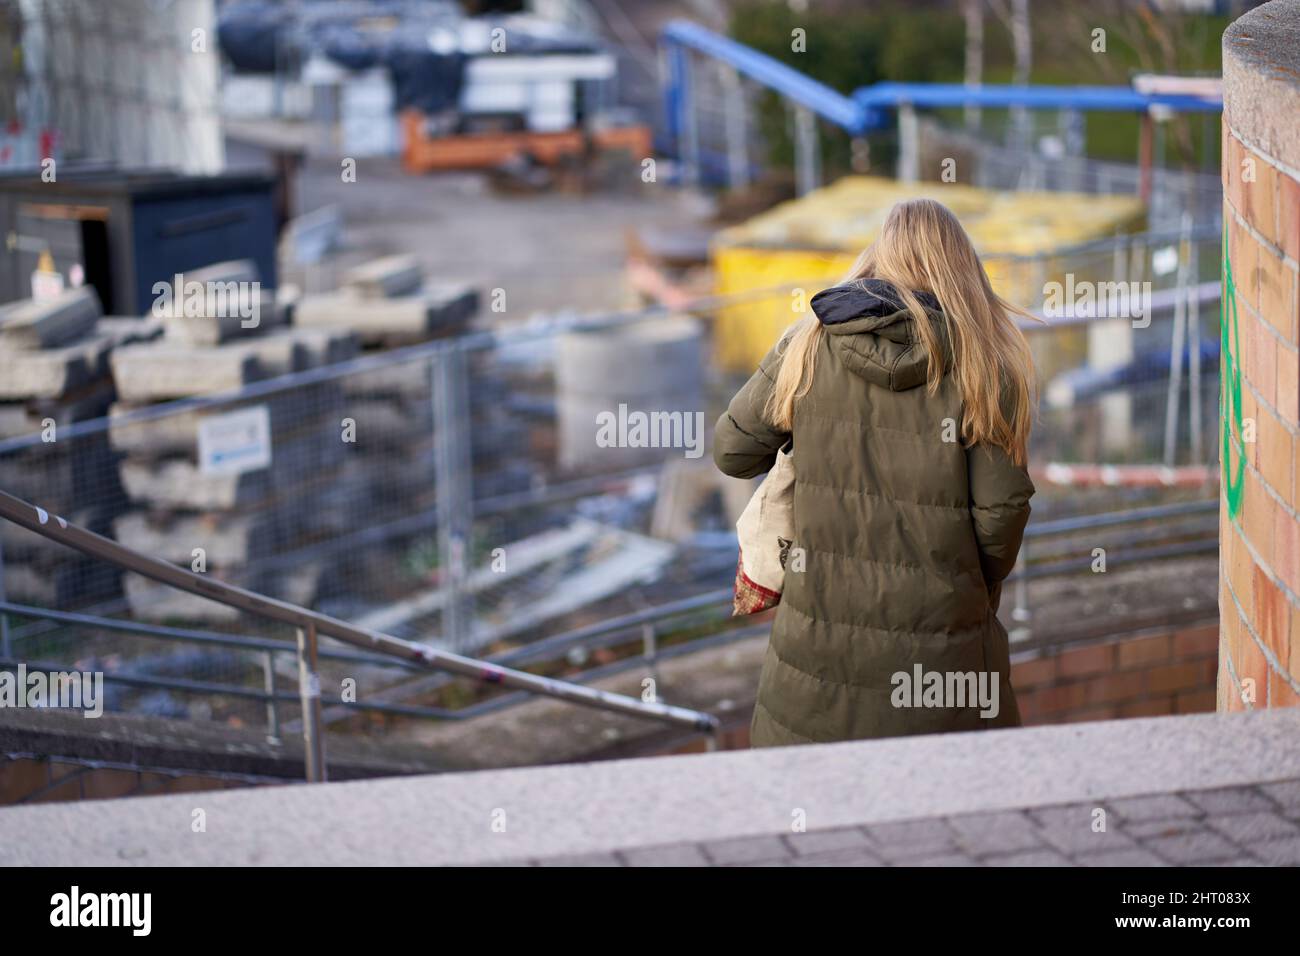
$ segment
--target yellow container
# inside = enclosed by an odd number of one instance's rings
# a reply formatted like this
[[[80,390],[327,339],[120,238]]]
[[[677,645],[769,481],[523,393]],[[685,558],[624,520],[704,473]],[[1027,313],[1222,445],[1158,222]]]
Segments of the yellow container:
[[[750,372],[787,326],[808,312],[810,296],[842,279],[864,247],[875,239],[886,214],[897,201],[928,196],[946,204],[961,220],[981,255],[996,291],[1011,302],[1036,304],[1044,282],[1069,269],[1071,264],[1057,256],[1042,264],[997,256],[1034,255],[1144,228],[1145,208],[1137,197],[1057,193],[1003,192],[956,184],[904,183],[879,177],[849,176],[799,199],[785,202],[737,226],[719,232],[710,250],[718,295],[743,297],[740,302],[719,309],[715,327],[716,358],[723,369]]]

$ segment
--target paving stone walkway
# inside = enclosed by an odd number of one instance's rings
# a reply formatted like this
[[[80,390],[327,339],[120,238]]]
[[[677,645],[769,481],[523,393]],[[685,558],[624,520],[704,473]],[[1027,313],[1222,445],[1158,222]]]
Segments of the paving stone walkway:
[[[729,752],[299,785],[0,808],[0,865],[495,865],[506,864],[685,865],[1300,865],[1300,707],[1273,710],[1098,722]],[[191,814],[202,807],[208,830],[194,833]],[[808,822],[808,833],[791,833],[794,814]]]
[[[1300,865],[1300,779],[1265,784],[1123,798],[1095,803],[1048,806],[1016,811],[976,813],[780,835],[764,835],[698,843],[682,843],[595,854],[517,861],[512,865],[581,866],[1141,866],[1219,865],[1223,866]],[[1100,808],[1104,813],[1105,831],[1093,827]]]

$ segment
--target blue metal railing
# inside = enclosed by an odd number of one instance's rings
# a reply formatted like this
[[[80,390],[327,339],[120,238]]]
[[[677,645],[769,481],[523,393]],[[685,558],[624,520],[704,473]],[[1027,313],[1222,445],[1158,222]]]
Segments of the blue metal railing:
[[[675,124],[685,99],[683,87],[687,72],[683,66],[685,50],[690,50],[731,66],[743,75],[855,135],[865,132],[863,109],[851,98],[791,67],[759,51],[689,21],[673,20],[666,25],[659,36],[669,58],[669,75],[665,90],[665,113],[670,124]],[[680,126],[673,126],[674,135],[680,134]]]
[[[969,106],[1032,110],[1150,112],[1156,108],[1174,112],[1219,112],[1222,108],[1222,96],[1147,92],[1120,86],[969,85],[957,83],[883,82],[859,88],[846,95],[757,50],[692,22],[674,19],[661,31],[660,42],[664,63],[663,92],[666,129],[662,142],[666,152],[683,160],[688,181],[698,177],[703,160],[694,125],[697,96],[689,54],[695,54],[725,66],[785,99],[807,121],[799,136],[809,150],[816,150],[810,141],[811,116],[831,122],[855,137],[890,126],[893,112],[910,116],[913,109]]]
[[[1039,110],[1059,110],[1141,112],[1160,107],[1176,112],[1218,112],[1222,110],[1222,97],[1200,97],[1184,94],[1146,94],[1127,87],[1102,86],[988,85],[973,87],[955,83],[923,83],[883,82],[854,90],[852,100],[864,113],[862,121],[863,128],[874,129],[887,125],[886,111],[905,104],[922,108],[960,107],[970,105],[985,108],[1021,108]]]

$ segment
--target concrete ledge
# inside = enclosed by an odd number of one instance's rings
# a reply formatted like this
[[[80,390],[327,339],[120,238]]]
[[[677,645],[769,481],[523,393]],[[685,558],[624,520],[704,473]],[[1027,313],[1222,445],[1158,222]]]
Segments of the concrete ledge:
[[[1277,160],[1293,167],[1300,166],[1300,55],[1300,0],[1273,0],[1244,14],[1227,28],[1222,39],[1224,95],[1224,110],[1233,129],[1245,140]]]
[[[1267,783],[1300,778],[1300,709],[1148,719],[763,750],[265,789],[0,809],[0,865],[202,864],[415,865],[458,864],[533,859],[789,832],[793,811],[804,810],[809,832],[887,822]],[[206,813],[207,833],[191,832],[192,811],[200,806]]]

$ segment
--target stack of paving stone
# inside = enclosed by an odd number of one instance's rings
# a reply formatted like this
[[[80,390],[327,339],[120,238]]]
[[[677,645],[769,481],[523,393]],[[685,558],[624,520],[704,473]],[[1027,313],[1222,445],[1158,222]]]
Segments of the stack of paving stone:
[[[114,520],[114,533],[122,544],[185,566],[193,566],[198,548],[208,574],[298,603],[311,604],[332,562],[312,558],[312,543],[336,533],[337,500],[350,492],[341,480],[345,454],[341,422],[345,416],[337,381],[312,382],[208,407],[170,410],[153,407],[176,400],[239,390],[260,381],[346,360],[357,354],[357,337],[344,328],[296,328],[288,324],[289,306],[256,286],[256,270],[252,262],[229,262],[185,274],[184,283],[236,283],[238,308],[226,303],[217,314],[186,314],[176,309],[161,309],[164,334],[154,341],[115,349],[110,359],[118,400],[111,409],[110,444],[121,457],[119,477],[132,508]],[[199,432],[203,421],[255,407],[265,407],[270,427],[270,465],[233,473],[205,468],[199,457]],[[127,573],[122,582],[134,616],[146,620],[179,619],[208,622],[233,620],[239,612]],[[254,296],[261,312],[255,325],[247,316]]]
[[[106,436],[101,430],[73,438],[65,434],[70,425],[103,416],[114,398],[107,357],[115,347],[158,336],[161,324],[141,318],[102,318],[99,299],[91,287],[79,287],[48,300],[24,300],[0,307],[0,441],[40,437],[0,453],[0,489],[99,533],[106,533],[123,502],[116,469]],[[7,522],[0,522],[6,596],[14,601],[67,608],[114,596],[118,588],[117,571]]]

